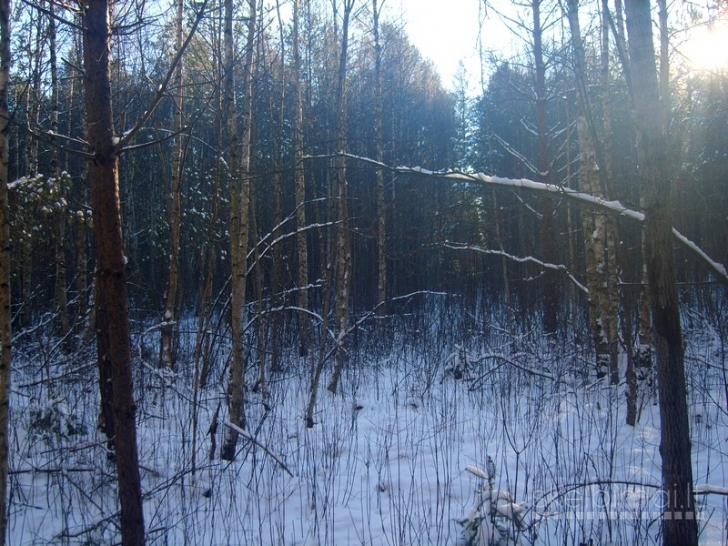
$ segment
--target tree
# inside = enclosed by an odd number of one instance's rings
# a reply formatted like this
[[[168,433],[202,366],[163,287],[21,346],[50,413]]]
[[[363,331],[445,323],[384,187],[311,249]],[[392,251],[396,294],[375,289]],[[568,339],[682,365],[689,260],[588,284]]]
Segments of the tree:
[[[617,331],[617,311],[616,302],[612,295],[616,290],[616,283],[609,275],[614,269],[614,244],[609,245],[606,240],[610,237],[606,214],[594,214],[584,211],[582,217],[586,258],[586,274],[589,291],[588,298],[589,321],[597,357],[596,366],[598,377],[610,376],[611,384],[616,385],[619,381]],[[605,153],[597,153],[596,131],[589,92],[586,58],[579,20],[579,0],[569,0],[566,7],[570,30],[574,61],[574,72],[576,81],[577,129],[580,156],[579,177],[579,189],[597,196],[602,193],[601,188],[608,186],[599,179],[605,177],[608,168],[602,165]],[[611,260],[604,258],[607,249]]]
[[[377,238],[377,287],[378,313],[382,315],[386,314],[387,282],[386,224],[385,194],[384,185],[384,172],[377,168],[376,176],[377,224],[376,234]],[[384,1],[379,5],[377,0],[372,0],[373,33],[374,37],[375,71],[375,93],[374,120],[375,160],[379,162],[384,162],[383,145],[383,107],[382,84],[382,47],[380,39],[380,16]]]
[[[169,205],[170,240],[168,277],[163,318],[163,326],[160,337],[161,361],[162,366],[170,368],[174,365],[175,353],[175,341],[174,337],[179,287],[180,268],[179,263],[181,219],[181,187],[183,172],[183,112],[184,108],[183,81],[183,64],[181,56],[176,65],[173,78],[174,96],[174,145],[171,188],[169,200]],[[179,55],[184,45],[183,36],[183,27],[184,7],[183,0],[177,0],[175,26],[175,50]]]
[[[247,271],[247,252],[250,229],[250,183],[252,112],[252,79],[257,13],[256,0],[248,0],[249,9],[242,86],[244,94],[242,134],[240,144],[240,161],[238,165],[237,134],[234,101],[233,75],[234,61],[232,42],[232,0],[226,0],[225,23],[225,97],[228,120],[228,135],[230,144],[229,163],[231,182],[230,215],[230,234],[232,278],[231,299],[232,360],[230,368],[229,405],[229,421],[242,429],[246,427],[244,407],[244,382],[245,360],[243,345]],[[226,439],[220,456],[226,460],[234,460],[239,433],[232,428],[228,428]]]
[[[545,183],[557,183],[561,165],[559,138],[564,138],[556,128],[561,119],[554,120],[556,101],[561,83],[559,45],[553,38],[554,28],[560,20],[556,3],[543,0],[530,0],[518,5],[525,10],[515,18],[501,16],[512,28],[512,32],[526,42],[527,69],[522,68],[521,59],[515,58],[512,63],[499,63],[489,82],[489,91],[485,98],[507,102],[506,112],[489,112],[488,119],[497,147],[496,155],[503,150],[507,159],[493,161],[494,171],[516,177],[525,170],[532,177]],[[560,230],[556,223],[556,210],[552,195],[538,196],[538,210],[529,208],[537,218],[533,230],[539,241],[524,241],[524,234],[530,232],[521,222],[511,230],[505,229],[504,234],[513,231],[520,243],[530,248],[539,246],[543,261],[550,263],[557,263],[556,233]],[[539,313],[544,333],[552,335],[557,333],[560,300],[558,273],[548,269],[541,273],[544,280],[539,285],[543,313]],[[524,118],[512,117],[513,110],[521,110],[527,105],[528,110]]]
[[[547,109],[546,64],[543,51],[543,34],[545,25],[542,20],[541,11],[543,0],[532,0],[531,5],[533,24],[532,30],[534,65],[534,88],[536,100],[537,166],[541,180],[547,183],[551,182],[553,177],[551,161],[549,157],[549,131],[547,123]],[[558,308],[557,279],[554,271],[547,269],[544,273],[544,308],[543,321],[544,331],[548,334],[555,334],[558,326]],[[543,196],[541,200],[542,225],[541,230],[544,261],[555,264],[556,251],[555,247],[553,217],[553,204],[550,196]]]
[[[8,167],[9,159],[8,128],[10,120],[8,106],[8,89],[11,57],[10,52],[10,0],[0,0],[0,546],[5,546],[7,537],[8,508],[6,499],[8,495],[9,415],[10,410],[9,402],[12,356],[12,329],[10,271],[11,264],[10,245],[10,225],[8,191]]]
[[[647,267],[644,261],[645,232],[642,230],[642,245],[643,253],[642,278],[638,311],[638,342],[635,357],[636,378],[639,382],[646,379],[652,366],[651,345],[651,333],[649,284],[647,274]],[[604,17],[610,19],[612,31],[622,66],[622,70],[631,95],[635,92],[632,83],[632,70],[627,43],[624,16],[624,9],[622,0],[615,0],[615,12],[613,17],[609,12],[607,6],[603,7]]]
[[[299,0],[293,0],[293,43],[294,73],[293,77],[295,108],[293,129],[294,135],[294,157],[295,161],[294,186],[297,234],[296,238],[297,274],[298,289],[297,294],[297,304],[300,309],[298,313],[299,347],[299,356],[307,356],[309,348],[309,319],[306,311],[309,306],[308,253],[307,237],[304,228],[306,224],[306,195],[305,172],[303,164],[304,144],[303,94],[301,81],[302,77],[302,70],[300,40],[300,13]]]
[[[631,74],[639,159],[639,178],[644,200],[645,218],[645,262],[647,270],[657,371],[661,428],[660,452],[662,457],[662,477],[664,492],[670,500],[664,508],[663,531],[663,545],[668,546],[696,546],[698,530],[694,509],[690,438],[682,336],[672,241],[671,192],[672,174],[669,169],[668,146],[655,61],[650,0],[626,0],[625,6],[630,58]]]
[[[336,335],[337,350],[334,370],[327,389],[336,392],[345,357],[345,338],[348,330],[349,294],[351,283],[351,246],[349,230],[348,199],[348,183],[346,175],[346,157],[340,153],[335,160],[335,196],[338,212],[335,247],[336,263],[335,295]],[[337,152],[347,150],[347,89],[346,85],[349,37],[349,24],[355,0],[344,0],[341,45],[337,78],[335,143]]]
[[[61,336],[65,336],[70,330],[66,291],[66,272],[64,252],[64,244],[66,221],[66,210],[63,185],[60,180],[61,172],[58,160],[58,150],[55,144],[55,137],[51,136],[51,153],[50,170],[51,176],[58,186],[58,200],[54,212],[55,228],[54,239],[54,260],[55,264],[54,281],[54,295],[56,312],[58,316],[58,329]],[[49,0],[48,5],[49,14],[48,21],[49,47],[51,79],[50,129],[53,135],[58,134],[59,98],[59,85],[57,59],[57,35],[54,3]]]
[[[145,541],[140,478],[136,437],[135,408],[131,369],[131,344],[125,271],[126,260],[123,247],[119,190],[119,147],[114,135],[111,99],[110,45],[111,39],[110,4],[105,0],[100,0],[87,4],[84,13],[84,78],[87,120],[87,140],[93,155],[89,162],[89,172],[96,246],[97,276],[100,297],[105,307],[110,363],[113,380],[114,435],[121,516],[122,544],[130,546],[143,545]]]

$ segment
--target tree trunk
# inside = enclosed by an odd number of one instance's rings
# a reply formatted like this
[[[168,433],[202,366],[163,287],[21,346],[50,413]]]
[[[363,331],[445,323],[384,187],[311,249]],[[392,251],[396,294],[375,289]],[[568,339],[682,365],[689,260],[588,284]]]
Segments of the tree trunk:
[[[651,390],[650,381],[652,367],[651,344],[651,328],[649,294],[647,283],[646,265],[644,263],[644,230],[642,236],[642,250],[643,268],[642,283],[638,301],[638,338],[634,358],[635,376],[638,389],[644,389],[646,384]],[[618,53],[622,63],[630,94],[633,93],[630,62],[625,35],[624,13],[622,0],[615,0],[615,10],[613,31]],[[604,18],[609,17],[608,0],[603,0],[603,6]],[[609,144],[611,134],[605,127],[605,139]],[[602,96],[609,96],[609,91],[605,84]],[[607,73],[603,75],[603,83],[609,79],[608,68]],[[602,70],[606,70],[603,65]]]
[[[607,328],[610,356],[610,371],[612,384],[617,384],[619,380],[619,308],[620,288],[618,268],[619,236],[618,223],[607,217],[605,225],[607,253],[606,266],[608,303],[606,307],[608,311],[610,319],[607,324]],[[609,29],[606,15],[602,20],[602,37],[600,50],[601,64],[600,82],[602,87],[601,97],[603,132],[601,148],[602,154],[601,160],[604,191],[607,198],[611,199],[616,197],[614,190],[611,108],[610,80]],[[608,9],[608,0],[602,0],[605,15]],[[592,116],[592,123],[596,121]]]
[[[326,360],[327,352],[327,340],[329,331],[328,327],[329,321],[331,296],[330,292],[332,273],[332,257],[330,249],[330,237],[324,238],[324,233],[320,230],[318,235],[319,243],[320,255],[325,257],[326,262],[324,266],[322,290],[322,321],[320,327],[320,338],[318,355],[316,361],[312,363],[309,397],[305,418],[307,427],[311,428],[315,425],[314,418],[314,413],[320,381],[320,377]]]
[[[348,197],[346,171],[346,159],[342,154],[335,158],[336,194],[338,209],[338,222],[335,249],[336,257],[336,302],[335,306],[337,347],[335,367],[327,389],[332,392],[336,392],[345,357],[345,338],[348,328],[348,313],[351,278],[351,254],[348,215]],[[348,57],[349,19],[356,0],[344,0],[344,8],[342,28],[342,40],[338,71],[336,122],[336,152],[345,152],[347,147],[346,76]]]
[[[277,119],[273,115],[271,121],[274,129],[272,186],[274,202],[274,228],[272,240],[275,241],[281,233],[280,227],[283,219],[281,198],[282,194],[282,174],[283,170],[282,155],[285,121],[285,105],[287,81],[285,41],[283,20],[281,16],[280,1],[276,0],[276,10],[280,35],[280,94],[276,97],[278,101]],[[272,249],[271,299],[273,308],[282,308],[285,303],[281,293],[283,265],[283,255],[282,244],[276,242]],[[273,313],[271,318],[270,347],[270,368],[272,372],[281,371],[280,354],[280,344],[283,327],[283,320],[284,316],[281,310]],[[276,111],[273,94],[270,95],[271,113]]]
[[[174,129],[175,134],[172,173],[172,181],[169,204],[170,242],[167,287],[160,340],[161,366],[169,368],[174,367],[176,339],[175,341],[177,306],[179,287],[179,256],[181,221],[181,189],[183,162],[183,136],[181,132],[183,127],[183,63],[181,57],[175,67],[173,82],[175,107],[174,112]],[[180,52],[184,46],[183,35],[183,25],[184,17],[183,0],[177,0],[176,25],[175,29],[176,41],[176,52]]]
[[[110,70],[110,7],[106,0],[100,0],[86,4],[84,35],[84,78],[87,120],[87,139],[94,156],[89,165],[99,288],[101,297],[105,305],[110,359],[112,370],[116,461],[121,511],[120,524],[123,546],[142,546],[145,541],[140,478],[136,437],[135,410],[131,369],[131,345],[126,282],[124,269],[126,260],[123,251],[119,188],[119,161],[113,134]]]
[[[636,351],[635,364],[637,380],[640,389],[644,391],[653,392],[654,388],[652,353],[652,330],[650,296],[650,289],[647,271],[646,256],[646,231],[643,229],[641,242],[643,265],[641,282],[639,296],[638,319],[638,345]]]
[[[257,387],[261,394],[261,398],[266,405],[268,396],[266,365],[267,359],[267,325],[264,319],[263,284],[263,268],[261,263],[260,248],[260,238],[255,211],[251,212],[251,229],[253,234],[257,235],[257,240],[253,243],[254,277],[255,297],[257,301],[257,313],[256,321],[257,329],[256,338],[257,344],[256,349],[258,360],[258,378]]]
[[[376,178],[377,220],[377,276],[378,312],[380,316],[386,315],[387,281],[386,242],[386,219],[384,181],[384,173],[383,169],[376,169]],[[379,31],[380,7],[377,0],[372,0],[374,45],[375,51],[375,96],[374,119],[375,156],[377,162],[383,163],[383,136],[382,132],[383,118],[382,73],[382,50]]]
[[[299,0],[293,0],[293,32],[294,78],[295,107],[294,126],[295,169],[294,178],[297,233],[296,237],[297,259],[297,279],[298,283],[297,302],[298,307],[303,310],[308,309],[308,260],[307,237],[303,230],[306,224],[305,193],[305,173],[303,165],[303,102],[301,84],[302,73],[299,34]],[[299,344],[299,356],[307,356],[309,341],[309,318],[306,312],[298,311]]]
[[[583,228],[586,260],[586,278],[589,291],[588,298],[588,308],[589,322],[596,354],[596,373],[598,380],[608,376],[610,366],[609,342],[603,320],[603,306],[606,298],[603,292],[607,285],[603,275],[604,267],[604,249],[605,225],[604,216],[598,212],[582,211],[582,224]],[[598,186],[596,170],[597,166],[593,142],[587,126],[587,122],[584,115],[580,113],[577,123],[577,127],[581,159],[580,166],[580,190],[592,194]]]
[[[104,299],[101,293],[99,279],[94,284],[94,304],[96,310],[94,314],[94,326],[96,333],[97,357],[97,364],[99,375],[100,403],[99,422],[99,428],[107,439],[107,455],[110,459],[114,459],[114,414],[113,391],[113,367],[111,361],[108,320],[109,316]]]
[[[225,97],[228,107],[228,119],[231,151],[229,164],[231,172],[230,228],[232,271],[232,296],[231,300],[232,314],[232,361],[230,369],[229,406],[229,417],[230,422],[244,429],[246,425],[244,406],[244,383],[245,361],[243,343],[247,272],[247,251],[250,227],[250,171],[252,99],[252,76],[257,14],[256,0],[249,0],[248,32],[246,45],[242,87],[245,93],[243,109],[243,132],[241,140],[241,153],[239,169],[235,158],[238,152],[234,148],[237,144],[237,132],[234,126],[236,122],[232,84],[234,63],[232,47],[232,2],[226,0],[225,38],[226,44],[226,82]],[[238,437],[238,433],[228,426],[226,439],[221,452],[221,457],[226,460],[234,460]]]
[[[5,546],[7,537],[8,509],[7,502],[8,492],[9,418],[9,399],[11,375],[12,349],[11,280],[10,226],[8,188],[8,169],[9,155],[8,132],[9,117],[8,102],[8,88],[11,58],[10,51],[10,0],[0,0],[0,546]]]
[[[66,289],[66,270],[64,252],[65,225],[66,209],[64,196],[65,190],[63,182],[60,178],[61,174],[58,159],[58,150],[55,144],[55,136],[58,132],[59,101],[58,96],[58,76],[56,42],[56,21],[54,15],[54,2],[48,1],[49,17],[48,25],[51,80],[51,101],[50,126],[52,134],[50,151],[51,155],[50,168],[50,174],[58,186],[58,198],[59,208],[53,212],[56,227],[54,235],[54,264],[55,268],[54,281],[54,292],[55,308],[59,335],[64,336],[69,332],[70,328]]]
[[[538,156],[537,165],[539,172],[539,177],[542,182],[550,183],[551,178],[549,154],[549,133],[547,123],[547,107],[546,66],[544,61],[542,39],[543,35],[540,9],[542,0],[532,0],[531,4],[533,23],[532,35],[535,72],[536,119]],[[549,335],[558,332],[558,315],[557,272],[547,268],[544,272],[544,309],[543,320],[544,332]],[[554,238],[553,215],[553,203],[550,196],[541,196],[541,202],[542,226],[541,233],[543,260],[548,263],[557,263]]]
[[[663,510],[663,545],[668,546],[696,546],[698,530],[694,505],[690,439],[682,337],[676,284],[672,237],[671,198],[671,174],[669,170],[667,145],[656,69],[649,0],[627,0],[625,4],[633,87],[633,95],[638,141],[639,172],[645,208],[645,258],[650,295],[653,331],[653,342],[656,350],[661,428],[660,452],[662,457],[662,478],[665,498],[669,500]]]
[[[79,187],[80,198],[74,221],[76,227],[75,234],[75,280],[77,305],[74,320],[76,331],[90,332],[94,326],[89,323],[87,315],[89,299],[88,286],[88,231],[91,218],[88,212],[88,194],[87,171],[88,167],[85,162],[81,168]],[[82,64],[82,46],[79,35],[73,39],[72,60],[79,65]],[[77,85],[75,80],[71,79],[70,84],[68,111],[74,111],[77,97]],[[67,136],[73,137],[73,124],[69,122]]]
[[[584,211],[581,216],[585,239],[589,321],[596,353],[596,369],[598,379],[609,375],[611,384],[615,385],[619,383],[617,352],[616,312],[616,301],[611,297],[610,290],[616,290],[616,285],[609,282],[610,265],[616,266],[613,260],[613,248],[610,249],[611,264],[604,258],[609,238],[606,215],[602,213]],[[603,194],[599,178],[603,172],[599,164],[594,127],[588,90],[589,86],[586,71],[585,52],[581,35],[578,13],[579,0],[569,0],[566,8],[570,29],[572,46],[574,51],[574,70],[576,79],[577,127],[580,156],[579,177],[580,191],[595,195]]]
[[[627,365],[625,374],[626,388],[625,394],[627,403],[626,419],[626,424],[630,426],[635,426],[639,420],[640,411],[639,404],[639,386],[636,367],[634,348],[633,332],[634,312],[634,304],[632,301],[632,294],[629,294],[627,290],[622,290],[619,295],[619,305],[621,320],[621,329],[626,353]],[[622,271],[627,271],[627,266],[625,253],[621,253],[619,257],[620,265]]]
[[[78,304],[76,316],[79,325],[83,325],[88,311],[88,280],[87,273],[88,255],[87,250],[88,240],[88,222],[90,219],[87,214],[85,207],[86,201],[82,201],[81,214],[76,216],[76,224],[77,224],[75,245],[76,249],[76,288]]]
[[[215,173],[215,183],[213,195],[212,212],[208,226],[208,232],[206,244],[201,245],[199,259],[202,269],[195,344],[193,356],[193,396],[191,466],[194,473],[196,469],[197,445],[197,434],[199,418],[199,408],[200,390],[206,386],[207,378],[209,371],[209,360],[206,356],[209,345],[209,339],[208,326],[211,321],[211,313],[208,309],[208,302],[211,296],[214,273],[215,255],[215,226],[219,217],[220,195],[220,187],[223,176],[222,157],[216,162],[217,166]],[[223,141],[223,113],[219,86],[215,91],[216,112],[215,119],[215,132],[220,149]],[[210,460],[214,460],[214,446],[210,455]]]
[[[32,220],[25,213],[22,218],[23,226],[23,235],[19,243],[21,255],[20,290],[20,301],[21,305],[20,320],[20,326],[25,329],[31,325],[33,310],[33,238]],[[39,123],[40,111],[40,89],[41,85],[40,76],[41,71],[39,58],[44,45],[41,41],[40,15],[35,28],[34,54],[29,64],[30,68],[29,79],[25,94],[27,103],[26,116],[26,124],[31,127],[37,127]],[[34,134],[28,132],[24,149],[25,159],[25,174],[30,178],[36,177],[38,173],[38,140]]]

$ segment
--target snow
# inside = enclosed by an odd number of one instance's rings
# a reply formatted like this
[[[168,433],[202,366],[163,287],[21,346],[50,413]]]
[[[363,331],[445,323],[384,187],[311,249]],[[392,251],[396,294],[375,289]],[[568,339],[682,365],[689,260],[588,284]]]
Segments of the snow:
[[[728,495],[728,487],[725,487],[707,484],[699,484],[695,486],[695,492],[699,494],[707,494],[712,493],[722,495]]]
[[[473,465],[469,464],[465,466],[465,470],[466,470],[474,475],[483,479],[487,479],[487,474],[479,468]]]
[[[714,271],[716,273],[724,278],[728,277],[728,273],[723,265],[713,260],[700,248],[692,241],[679,232],[677,229],[673,228],[673,234],[681,243],[703,259]]]
[[[360,352],[350,351],[337,396],[321,388],[313,428],[306,428],[303,417],[308,398],[309,360],[297,358],[294,346],[286,356],[286,374],[271,375],[265,407],[259,393],[246,393],[248,428],[242,431],[235,462],[207,459],[211,446],[210,424],[219,407],[218,449],[227,426],[224,362],[218,363],[208,387],[194,396],[191,359],[194,337],[181,339],[177,374],[159,373],[149,364],[135,367],[139,445],[148,544],[331,544],[462,544],[466,533],[481,544],[510,532],[518,544],[659,544],[660,431],[658,406],[643,398],[638,426],[626,426],[624,386],[615,387],[583,377],[583,369],[594,359],[575,341],[558,350],[528,332],[511,338],[497,323],[484,324],[476,340],[457,334],[444,314],[416,332],[404,322],[390,326],[393,344],[385,350],[374,331],[362,326]],[[58,353],[42,378],[28,346],[18,351],[12,398],[10,544],[108,544],[120,541],[116,527],[117,503],[113,464],[105,459],[105,439],[95,428],[98,403],[93,357],[82,363]],[[691,423],[694,466],[702,544],[725,544],[727,466],[724,459],[728,429],[719,336],[702,322],[686,333],[689,362],[690,407],[703,418]],[[139,353],[156,354],[159,328],[149,324],[136,345]],[[468,373],[458,380],[444,372],[456,356],[466,361]],[[189,319],[179,331],[194,331],[195,319]]]

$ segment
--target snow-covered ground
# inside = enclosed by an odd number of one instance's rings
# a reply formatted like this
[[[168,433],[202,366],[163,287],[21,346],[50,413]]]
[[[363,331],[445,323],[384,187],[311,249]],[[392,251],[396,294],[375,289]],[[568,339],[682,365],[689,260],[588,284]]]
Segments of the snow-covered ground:
[[[313,429],[306,428],[303,415],[308,399],[310,360],[286,358],[286,371],[271,378],[266,410],[259,393],[247,392],[248,431],[260,446],[243,439],[235,463],[209,459],[212,437],[208,430],[219,405],[219,426],[214,438],[219,448],[225,433],[224,372],[221,364],[215,371],[213,383],[199,394],[195,469],[192,465],[193,405],[191,339],[184,339],[177,374],[161,373],[137,362],[139,443],[148,544],[251,545],[346,545],[486,544],[501,537],[501,544],[659,544],[660,493],[659,410],[650,396],[643,398],[639,425],[627,427],[624,388],[590,381],[582,373],[591,367],[591,357],[575,342],[550,345],[526,334],[514,339],[497,329],[458,340],[454,332],[442,335],[396,333],[389,349],[364,340],[352,351],[337,396],[321,388]],[[10,544],[111,544],[119,541],[114,465],[106,459],[104,437],[95,429],[98,403],[94,358],[64,357],[51,340],[21,343],[17,357],[12,401]],[[728,369],[722,339],[710,325],[693,316],[687,335],[694,475],[698,490],[701,544],[727,544],[728,420],[726,400]],[[155,350],[154,336],[146,335],[150,360]]]

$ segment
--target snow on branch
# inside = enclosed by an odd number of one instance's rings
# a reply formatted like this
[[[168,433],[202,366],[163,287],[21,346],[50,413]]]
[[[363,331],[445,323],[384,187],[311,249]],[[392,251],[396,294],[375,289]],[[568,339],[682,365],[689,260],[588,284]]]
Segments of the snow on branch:
[[[721,495],[728,496],[728,488],[726,487],[719,486],[707,484],[699,484],[695,486],[694,491],[697,494],[716,494]]]
[[[728,273],[723,265],[713,260],[700,248],[696,244],[680,233],[677,229],[673,228],[672,230],[673,234],[684,247],[695,254],[707,263],[712,270],[720,277],[726,278],[728,278]]]
[[[482,173],[469,173],[458,171],[433,171],[418,166],[414,167],[402,166],[392,167],[369,158],[343,152],[339,152],[333,155],[305,156],[304,160],[332,158],[338,155],[398,174],[411,174],[469,183],[477,183],[512,188],[519,188],[533,191],[551,193],[598,209],[604,212],[624,217],[641,223],[645,222],[645,215],[638,211],[633,210],[614,200],[608,200],[602,197],[586,193],[564,186],[539,182],[523,178],[516,179],[489,175]],[[698,257],[708,266],[722,284],[728,288],[728,273],[723,265],[710,258],[707,254],[694,243],[673,228],[673,234],[678,242],[685,248]]]
[[[539,175],[539,171],[524,155],[520,153],[511,146],[502,138],[497,134],[493,133],[494,138],[498,141],[505,150],[522,164],[531,172],[535,175]],[[531,130],[527,128],[527,130]]]
[[[533,263],[538,265],[545,269],[551,269],[563,273],[585,294],[589,293],[589,289],[582,284],[570,273],[565,265],[548,263],[531,256],[521,257],[512,255],[501,250],[486,249],[478,246],[452,243],[447,241],[444,243],[444,247],[456,250],[470,250],[485,254],[501,256],[513,261],[521,263]]]

